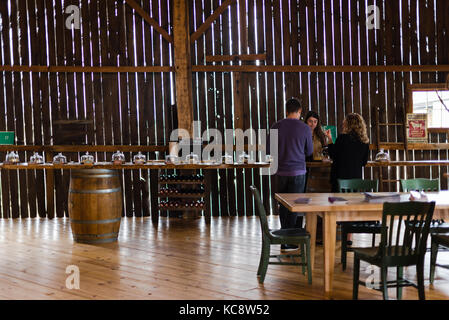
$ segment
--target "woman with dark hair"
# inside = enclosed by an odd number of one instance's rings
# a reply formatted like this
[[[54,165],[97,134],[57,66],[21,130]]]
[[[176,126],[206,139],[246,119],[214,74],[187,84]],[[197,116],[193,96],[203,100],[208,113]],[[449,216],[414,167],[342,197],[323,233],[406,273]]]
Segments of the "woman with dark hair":
[[[312,131],[313,135],[313,143],[314,147],[313,156],[306,159],[309,161],[319,161],[323,159],[323,148],[329,144],[333,144],[331,132],[328,129],[325,133],[322,129],[320,118],[318,114],[314,111],[309,111],[306,115],[305,119],[305,123],[309,126]]]
[[[362,168],[367,164],[369,153],[369,139],[367,135],[367,129],[366,124],[362,116],[356,113],[351,113],[346,116],[343,123],[343,134],[339,135],[334,145],[329,145],[328,151],[330,156],[333,161],[331,171],[331,176],[332,192],[338,192],[338,179],[362,179]]]

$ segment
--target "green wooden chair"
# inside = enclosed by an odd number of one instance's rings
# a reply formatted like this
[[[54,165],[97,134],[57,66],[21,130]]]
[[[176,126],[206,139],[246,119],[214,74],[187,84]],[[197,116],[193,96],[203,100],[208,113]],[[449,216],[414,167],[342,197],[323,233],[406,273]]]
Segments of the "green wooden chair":
[[[437,259],[437,254],[439,250],[440,247],[445,247],[443,248],[449,249],[449,235],[446,235],[432,234],[431,254],[430,273],[430,283],[433,284],[435,276],[435,272],[436,266],[443,267],[441,268],[449,269],[449,265],[440,265],[436,263]]]
[[[349,245],[349,241],[347,240],[348,234],[358,233],[357,234],[365,233],[372,234],[372,246],[375,246],[375,235],[381,233],[381,226],[379,221],[358,221],[356,222],[341,222],[337,223],[341,226],[341,236],[342,240],[341,251],[341,262],[343,271],[346,270],[347,252],[353,251],[353,248]],[[339,179],[338,182],[339,191],[344,193],[345,192],[378,192],[378,180],[349,179]]]
[[[257,274],[259,277],[259,283],[263,283],[267,272],[268,264],[287,265],[297,265],[302,266],[302,273],[305,274],[305,269],[307,266],[308,283],[312,284],[312,277],[310,255],[310,235],[306,230],[301,228],[295,229],[288,229],[270,230],[268,224],[266,212],[258,191],[254,186],[249,186],[254,197],[261,224],[262,234],[262,250]],[[284,244],[298,244],[298,246],[301,250],[301,254],[270,255],[270,247],[273,245],[281,245]],[[295,258],[301,258],[301,262],[295,262]],[[278,261],[270,261],[270,258],[276,258]],[[287,262],[282,260],[285,258],[291,260]]]
[[[426,203],[424,202],[405,202],[403,203],[384,203],[383,208],[381,241],[379,247],[365,248],[354,248],[354,255],[353,299],[358,299],[358,289],[359,285],[367,286],[366,282],[359,279],[360,269],[360,260],[365,261],[372,265],[380,267],[381,271],[381,282],[377,284],[370,284],[371,288],[383,292],[383,299],[388,300],[388,288],[393,287],[397,287],[397,296],[398,300],[402,299],[402,287],[411,286],[418,288],[419,300],[425,300],[424,279],[424,259],[426,251],[426,243],[435,206],[435,202]],[[417,272],[417,285],[403,278],[403,268],[416,264]],[[397,267],[397,279],[392,281],[387,281],[388,267]]]
[[[401,185],[404,192],[415,191],[440,191],[439,180],[440,179],[429,180],[431,179],[416,178],[418,179],[402,179],[401,181]]]

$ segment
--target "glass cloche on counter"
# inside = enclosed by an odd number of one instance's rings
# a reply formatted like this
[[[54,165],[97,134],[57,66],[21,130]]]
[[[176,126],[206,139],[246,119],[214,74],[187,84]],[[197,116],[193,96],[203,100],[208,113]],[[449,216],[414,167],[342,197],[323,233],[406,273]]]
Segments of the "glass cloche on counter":
[[[275,160],[274,159],[271,155],[266,155],[265,158],[265,162],[267,163],[271,163]]]
[[[125,155],[120,151],[118,151],[112,155],[112,163],[117,165],[124,164],[125,162]]]
[[[5,164],[18,164],[20,161],[18,153],[17,153],[13,151],[6,155]]]
[[[380,162],[386,162],[390,161],[390,157],[389,154],[384,151],[384,149],[380,149],[379,153],[377,153],[375,157],[375,161]]]
[[[67,163],[67,159],[66,156],[65,156],[61,153],[60,153],[55,156],[54,156],[53,160],[53,164],[65,164]]]
[[[251,161],[251,157],[247,154],[244,152],[240,154],[238,159],[238,163],[241,164],[247,164]]]
[[[199,158],[197,154],[191,153],[186,157],[186,162],[189,164],[198,164],[199,162]]]
[[[89,154],[89,152],[86,152],[86,154],[82,156],[81,157],[81,164],[90,165],[94,164],[94,156]]]
[[[222,158],[222,162],[223,164],[232,165],[233,163],[233,156],[227,153],[225,153],[225,154]]]
[[[133,157],[133,160],[134,164],[145,164],[146,162],[146,156],[144,155],[140,152],[138,152],[138,154]]]
[[[30,164],[44,164],[44,160],[43,156],[39,155],[36,151],[30,158]]]
[[[172,164],[176,165],[180,164],[180,158],[178,156],[172,155],[167,155],[165,160],[166,164]]]

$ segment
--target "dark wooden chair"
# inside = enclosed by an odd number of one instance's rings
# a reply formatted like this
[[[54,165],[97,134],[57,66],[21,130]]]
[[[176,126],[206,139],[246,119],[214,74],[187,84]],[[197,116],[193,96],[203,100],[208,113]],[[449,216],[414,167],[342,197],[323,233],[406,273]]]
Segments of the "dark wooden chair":
[[[449,249],[449,235],[433,234],[432,235],[431,254],[430,275],[430,283],[433,284],[435,276],[435,272],[436,266],[443,267],[441,268],[449,269],[449,265],[440,265],[436,263],[438,251],[440,247],[445,247],[443,248]]]
[[[383,209],[381,241],[378,247],[366,248],[358,248],[354,249],[353,299],[358,299],[358,288],[360,284],[366,286],[366,282],[359,279],[360,267],[360,260],[364,261],[381,268],[381,282],[370,287],[376,290],[382,291],[384,300],[388,300],[388,288],[393,287],[397,287],[397,296],[398,300],[402,299],[402,287],[411,286],[418,288],[419,300],[425,300],[424,279],[424,259],[426,251],[426,244],[428,237],[430,226],[435,206],[435,202],[426,203],[424,202],[407,202],[403,203],[384,203]],[[416,265],[417,271],[417,285],[403,278],[403,267],[406,267]],[[392,281],[387,281],[388,267],[397,267],[397,279]]]
[[[341,222],[337,223],[341,226],[341,262],[343,271],[346,270],[347,252],[353,251],[353,249],[349,244],[347,239],[349,234],[372,234],[372,246],[375,246],[375,235],[381,233],[381,226],[379,221],[359,221],[355,222]],[[344,193],[345,192],[378,192],[378,180],[349,179],[339,179],[338,182],[339,191]]]
[[[267,272],[268,264],[287,265],[297,265],[302,266],[302,273],[305,274],[305,268],[307,267],[308,284],[312,284],[312,278],[310,252],[310,235],[306,230],[301,228],[293,229],[288,229],[270,230],[268,224],[266,212],[258,191],[254,186],[249,186],[254,197],[261,225],[262,235],[262,250],[257,274],[259,277],[259,283],[263,283]],[[301,254],[270,255],[270,247],[273,245],[281,245],[283,244],[297,244],[301,251]],[[295,262],[295,258],[301,258],[301,262]],[[276,258],[278,261],[270,261],[270,258]],[[282,259],[289,259],[290,261],[282,261]]]

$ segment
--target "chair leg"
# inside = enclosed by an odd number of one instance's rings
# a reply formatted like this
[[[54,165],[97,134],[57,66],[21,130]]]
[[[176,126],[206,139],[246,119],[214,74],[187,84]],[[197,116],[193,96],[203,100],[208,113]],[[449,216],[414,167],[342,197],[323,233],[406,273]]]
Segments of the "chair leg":
[[[397,267],[397,280],[398,282],[403,279],[403,267]],[[399,286],[397,288],[397,298],[398,300],[402,300],[402,296],[403,288]]]
[[[307,239],[306,242],[306,253],[307,265],[307,269],[308,283],[311,284],[312,284],[312,271],[311,267],[310,244],[310,239]]]
[[[342,234],[341,241],[341,256],[342,270],[345,271],[346,269],[347,250],[347,240],[348,234],[345,230],[345,228],[343,225],[341,230]]]
[[[259,282],[259,283],[263,283],[265,278],[269,262],[270,254],[270,245],[269,243],[265,243],[263,244],[262,259],[263,259],[261,267],[259,277],[260,275]]]
[[[432,238],[431,247],[431,253],[430,272],[430,284],[433,284],[435,276],[436,263],[438,250],[438,245]]]
[[[376,235],[374,232],[372,235],[372,247],[375,247],[375,243]]]
[[[383,293],[383,298],[384,300],[388,300],[388,289],[387,278],[388,268],[386,267],[381,267],[381,278]]]
[[[419,300],[425,300],[425,296],[424,277],[424,259],[421,260],[423,261],[419,261],[417,265],[417,278],[418,290]]]
[[[264,250],[265,246],[264,247],[265,240],[262,241],[261,252],[260,259],[258,268],[257,272],[257,276],[260,276],[261,271],[263,263],[264,254]]]
[[[354,267],[353,274],[353,300],[357,300],[358,298],[359,279],[360,269],[360,260],[355,254],[354,256],[354,264],[353,269]]]
[[[302,243],[299,245],[301,249],[301,256],[302,270],[302,274],[305,275],[306,271],[306,250],[305,246],[306,247],[305,243]]]

